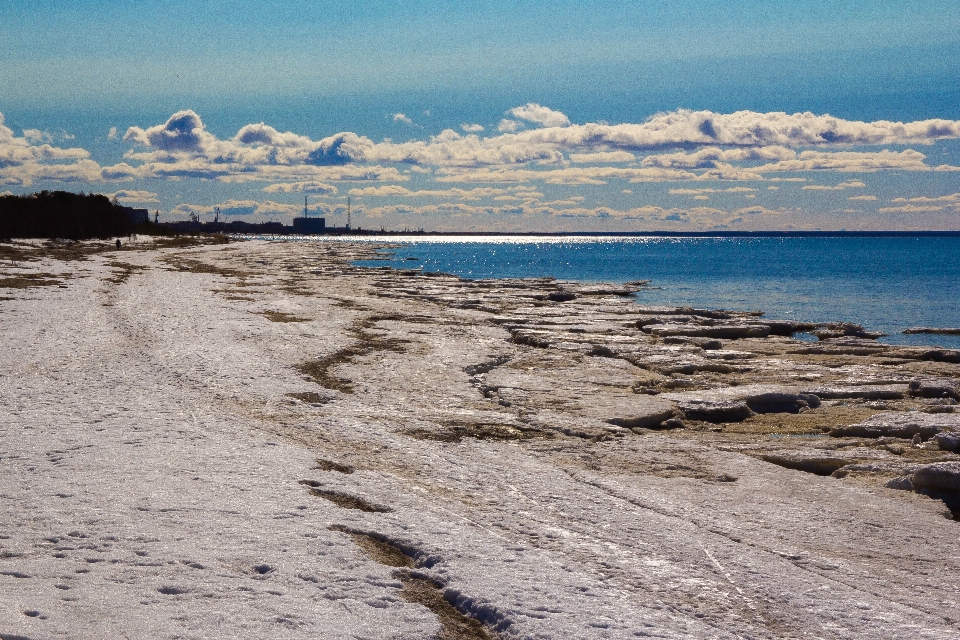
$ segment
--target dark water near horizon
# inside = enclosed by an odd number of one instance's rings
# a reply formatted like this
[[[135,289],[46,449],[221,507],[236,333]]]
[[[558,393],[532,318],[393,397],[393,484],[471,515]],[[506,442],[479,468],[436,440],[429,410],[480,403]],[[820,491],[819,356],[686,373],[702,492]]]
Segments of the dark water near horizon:
[[[768,317],[809,321],[850,321],[890,335],[882,342],[960,348],[960,336],[904,335],[900,331],[912,326],[960,327],[960,238],[542,238],[516,237],[492,239],[463,237],[414,241],[398,238],[376,240],[401,243],[390,260],[358,263],[367,266],[390,266],[447,272],[471,278],[529,277],[552,276],[562,280],[618,282],[649,280],[652,288],[635,294],[638,303],[736,310],[763,310]]]

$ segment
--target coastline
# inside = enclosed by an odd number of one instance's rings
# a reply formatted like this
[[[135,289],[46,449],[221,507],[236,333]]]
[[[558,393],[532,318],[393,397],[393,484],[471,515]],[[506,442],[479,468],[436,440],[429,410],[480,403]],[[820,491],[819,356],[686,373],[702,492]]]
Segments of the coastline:
[[[433,589],[493,637],[634,637],[638,631],[675,637],[785,637],[793,633],[855,638],[942,637],[958,633],[960,602],[946,589],[958,570],[957,522],[946,519],[945,501],[918,493],[925,466],[960,461],[960,455],[934,447],[936,432],[960,427],[949,390],[959,388],[960,361],[951,350],[881,346],[844,326],[817,344],[793,340],[756,317],[703,310],[641,307],[616,288],[538,280],[463,280],[452,275],[352,268],[351,261],[372,255],[375,244],[253,243],[104,252],[71,262],[43,257],[6,266],[7,276],[54,284],[4,292],[3,462],[2,588],[19,596],[0,615],[0,632],[34,636],[94,637],[99,618],[128,635],[237,635],[241,629],[268,637],[431,637],[445,620],[422,596]]]
[[[469,278],[528,277],[553,277],[582,283],[644,281],[648,284],[635,294],[640,305],[682,306],[747,311],[762,309],[767,318],[819,324],[842,321],[860,324],[872,333],[882,333],[879,342],[909,346],[936,345],[941,348],[960,349],[960,338],[945,328],[960,327],[960,290],[957,286],[960,264],[955,260],[956,243],[953,239],[739,238],[675,239],[562,237],[554,238],[501,238],[393,239],[392,253],[361,265],[448,272]],[[919,327],[940,328],[922,338],[910,330]]]

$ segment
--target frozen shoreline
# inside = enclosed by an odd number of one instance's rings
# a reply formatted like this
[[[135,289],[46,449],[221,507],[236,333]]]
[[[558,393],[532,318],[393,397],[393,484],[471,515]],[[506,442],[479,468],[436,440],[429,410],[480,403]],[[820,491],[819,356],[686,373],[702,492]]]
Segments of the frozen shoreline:
[[[576,298],[549,300],[556,283],[509,281],[465,284],[454,278],[357,269],[348,262],[371,252],[371,246],[248,242],[227,245],[93,254],[87,260],[4,263],[5,274],[48,274],[63,285],[14,289],[0,304],[4,368],[0,391],[0,590],[0,633],[28,637],[234,637],[425,638],[441,632],[439,617],[410,594],[421,577],[495,637],[942,638],[960,633],[960,604],[951,586],[959,569],[958,523],[944,517],[944,502],[882,486],[906,468],[960,456],[904,443],[832,438],[833,450],[797,447],[795,435],[861,422],[876,414],[952,406],[910,394],[911,379],[957,381],[960,365],[908,357],[906,351],[841,341],[801,354],[788,338],[725,339],[721,350],[651,339],[622,299],[578,290]],[[793,389],[889,389],[886,400],[846,394],[805,413],[764,413],[722,426],[686,418],[685,430],[653,430],[687,402],[736,401],[758,383]],[[823,477],[763,461],[803,456],[888,466],[889,471]],[[407,554],[412,568],[391,566],[367,538]]]

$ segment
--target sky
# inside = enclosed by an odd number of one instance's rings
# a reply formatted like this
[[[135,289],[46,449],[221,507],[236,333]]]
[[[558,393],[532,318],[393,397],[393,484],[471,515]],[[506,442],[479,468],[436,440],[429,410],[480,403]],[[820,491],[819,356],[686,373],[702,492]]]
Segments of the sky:
[[[362,2],[251,0],[35,0],[0,2],[0,194],[60,189],[108,194],[124,204],[157,212],[160,219],[213,218],[290,223],[308,201],[309,213],[343,226],[349,197],[354,227],[395,229],[535,231],[591,230],[960,229],[960,9],[954,0],[653,1],[401,0]]]

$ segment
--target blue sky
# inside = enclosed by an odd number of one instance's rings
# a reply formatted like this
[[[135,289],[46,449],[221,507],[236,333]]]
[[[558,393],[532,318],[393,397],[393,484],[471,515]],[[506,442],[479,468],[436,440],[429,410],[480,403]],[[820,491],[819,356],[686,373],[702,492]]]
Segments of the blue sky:
[[[845,2],[798,0],[790,3],[675,0],[671,2],[297,2],[270,1],[38,0],[0,3],[0,193],[60,188],[111,193],[129,204],[159,210],[162,219],[209,214],[215,206],[239,219],[290,221],[308,191],[315,210],[337,225],[347,196],[367,226],[484,229],[960,228],[960,86],[960,11],[954,2]],[[670,135],[653,135],[663,126],[672,127]]]

